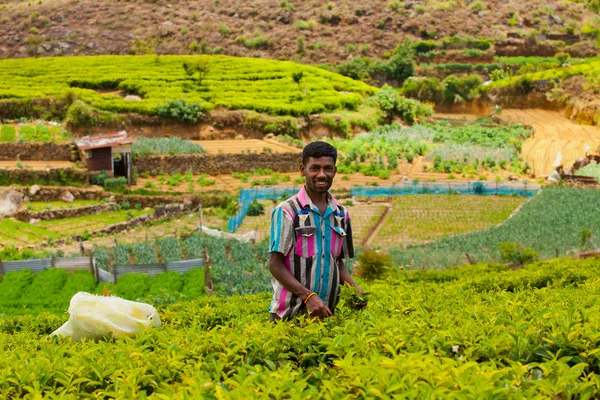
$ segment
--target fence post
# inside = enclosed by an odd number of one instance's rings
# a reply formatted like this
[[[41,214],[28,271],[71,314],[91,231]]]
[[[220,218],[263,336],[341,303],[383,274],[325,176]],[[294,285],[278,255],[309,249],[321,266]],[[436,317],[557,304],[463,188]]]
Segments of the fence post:
[[[117,275],[118,277],[117,270],[117,265],[113,266],[113,272],[114,282],[116,285],[117,281]]]
[[[205,288],[208,289],[210,295],[214,294],[214,288],[212,280],[210,274],[210,266],[211,262],[206,248],[204,248],[203,254],[204,260],[204,264],[205,272],[204,270],[205,278]]]
[[[90,264],[91,272],[94,276],[97,282],[99,281],[99,278],[97,268],[93,254],[90,254]]]
[[[3,266],[2,260],[0,258],[0,276],[4,275]]]

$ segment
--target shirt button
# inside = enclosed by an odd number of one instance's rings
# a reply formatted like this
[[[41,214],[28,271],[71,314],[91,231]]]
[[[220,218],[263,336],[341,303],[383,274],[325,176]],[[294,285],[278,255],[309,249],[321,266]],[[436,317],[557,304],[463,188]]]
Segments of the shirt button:
[[[322,254],[322,258],[324,258],[324,254]]]

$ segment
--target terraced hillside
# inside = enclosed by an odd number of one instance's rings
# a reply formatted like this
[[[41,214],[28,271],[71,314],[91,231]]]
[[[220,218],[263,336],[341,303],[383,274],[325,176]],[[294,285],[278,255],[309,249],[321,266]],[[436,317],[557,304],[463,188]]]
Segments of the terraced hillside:
[[[534,130],[534,135],[525,141],[522,148],[522,157],[528,162],[536,176],[548,176],[554,169],[553,165],[558,151],[562,154],[562,162],[565,168],[572,166],[575,160],[584,156],[586,146],[589,146],[591,151],[596,151],[600,145],[600,127],[596,126],[578,125],[557,112],[538,109],[519,110],[509,109],[502,112],[501,118],[511,123],[530,124]]]

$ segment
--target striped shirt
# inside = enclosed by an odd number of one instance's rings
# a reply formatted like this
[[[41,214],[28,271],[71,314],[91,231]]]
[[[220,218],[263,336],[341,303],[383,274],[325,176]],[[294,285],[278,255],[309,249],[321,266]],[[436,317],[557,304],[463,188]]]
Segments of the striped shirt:
[[[285,256],[284,265],[303,286],[316,293],[333,313],[339,299],[339,260],[354,257],[350,216],[347,210],[328,193],[328,206],[323,216],[313,203],[303,187],[299,193],[278,205],[272,212],[270,252],[279,252]],[[270,312],[276,314],[281,318],[285,319],[302,312],[306,312],[306,307],[301,299],[286,288],[273,277],[272,282],[274,293],[270,307]]]

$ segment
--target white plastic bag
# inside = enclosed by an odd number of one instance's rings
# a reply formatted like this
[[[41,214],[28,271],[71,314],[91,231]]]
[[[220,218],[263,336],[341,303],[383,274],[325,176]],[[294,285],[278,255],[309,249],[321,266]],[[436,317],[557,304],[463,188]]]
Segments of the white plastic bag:
[[[79,341],[85,338],[96,340],[106,338],[134,337],[140,329],[157,328],[161,326],[160,316],[154,307],[148,304],[131,301],[116,297],[110,297],[98,296],[83,292],[79,292],[72,297],[68,311],[70,315],[69,320],[54,332],[50,336],[58,335],[65,337],[71,337],[73,341]]]

